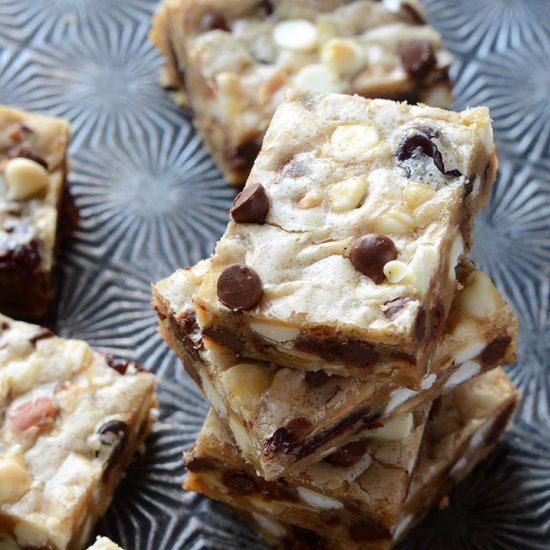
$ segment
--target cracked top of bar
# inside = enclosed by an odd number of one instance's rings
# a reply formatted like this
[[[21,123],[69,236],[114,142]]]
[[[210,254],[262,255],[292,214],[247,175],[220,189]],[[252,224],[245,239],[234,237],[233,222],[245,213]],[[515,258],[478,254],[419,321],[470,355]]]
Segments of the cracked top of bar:
[[[142,444],[150,429],[153,420],[151,408],[155,406],[155,377],[133,362],[113,358],[94,351],[83,341],[59,338],[46,328],[13,320],[0,314],[0,480],[0,543],[13,540],[22,548],[49,548],[61,550],[84,547],[94,523],[106,510],[111,500],[115,487],[137,448]]]
[[[327,454],[331,448],[343,445],[358,433],[368,431],[378,424],[444,392],[483,372],[514,359],[516,319],[487,276],[473,267],[467,260],[462,260],[457,271],[458,282],[462,288],[456,295],[439,344],[418,392],[395,384],[389,379],[362,380],[352,377],[329,376],[323,371],[305,372],[238,356],[223,346],[204,346],[200,330],[196,323],[193,297],[208,269],[208,261],[203,261],[192,268],[179,270],[153,287],[154,304],[158,314],[160,333],[179,356],[191,376],[202,389],[219,415],[226,419],[244,456],[266,478],[277,477],[302,462],[312,462]],[[383,363],[376,367],[381,372],[388,371]]]
[[[9,107],[0,106],[0,302],[3,312],[35,317],[44,314],[51,296],[51,273],[55,259],[55,247],[58,231],[61,205],[65,186],[66,167],[66,152],[69,141],[69,127],[67,122],[61,119],[23,111]]]
[[[279,0],[275,2],[251,0],[226,1],[222,0],[165,0],[153,22],[152,39],[165,57],[166,64],[161,83],[175,92],[174,100],[189,107],[197,127],[227,180],[241,185],[249,173],[269,122],[286,89],[293,88],[305,91],[355,93],[367,97],[406,99],[412,103],[421,102],[445,108],[452,102],[448,72],[453,56],[442,46],[440,34],[426,23],[422,8],[416,0],[391,0],[383,2],[372,0],[335,0],[319,2],[314,0]]]
[[[236,199],[231,210],[232,219],[216,248],[209,271],[196,298],[198,320],[205,335],[214,338],[223,331],[255,349],[251,355],[297,368],[322,369],[341,375],[368,376],[372,366],[382,360],[407,359],[411,366],[402,373],[413,384],[423,370],[446,318],[456,287],[455,266],[460,255],[469,248],[472,216],[482,207],[491,189],[496,171],[496,158],[488,109],[481,107],[458,113],[422,106],[334,94],[318,95],[289,92],[277,111],[244,191]]]

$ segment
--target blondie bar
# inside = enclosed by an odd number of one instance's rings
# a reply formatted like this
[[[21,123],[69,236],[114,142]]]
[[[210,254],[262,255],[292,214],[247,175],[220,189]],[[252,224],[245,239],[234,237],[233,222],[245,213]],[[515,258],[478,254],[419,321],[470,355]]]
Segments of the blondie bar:
[[[179,270],[153,287],[154,304],[157,311],[160,333],[177,354],[193,379],[202,389],[218,414],[226,419],[243,455],[263,477],[270,479],[280,476],[298,464],[318,460],[333,448],[341,446],[359,433],[435,397],[469,379],[514,358],[516,321],[512,313],[486,275],[477,270],[466,260],[462,260],[457,273],[461,290],[457,293],[439,345],[417,392],[393,383],[389,374],[386,379],[374,375],[372,380],[361,380],[351,377],[329,376],[324,371],[308,372],[278,366],[272,363],[248,360],[221,346],[205,347],[194,313],[193,297],[209,267],[207,260],[192,268]],[[381,363],[378,368],[383,372],[389,369]]]
[[[240,0],[228,2],[223,0],[165,0],[154,20],[151,37],[166,61],[161,83],[175,92],[176,102],[187,107],[200,134],[226,179],[232,184],[243,184],[260,149],[264,133],[285,89],[292,88],[304,91],[337,92],[422,102],[435,106],[447,107],[451,101],[451,86],[447,71],[453,57],[442,47],[440,35],[426,24],[422,9],[417,1],[334,0],[321,2],[313,0]]]
[[[270,543],[281,548],[295,548],[294,543],[301,542],[300,548],[331,550],[349,549],[366,550],[385,550],[398,540],[456,483],[463,479],[472,468],[490,452],[506,426],[515,407],[517,392],[502,370],[496,369],[470,381],[441,398],[432,408],[420,453],[416,439],[409,437],[392,440],[369,437],[339,450],[323,461],[285,478],[269,482],[257,476],[240,455],[238,449],[221,420],[211,411],[194,446],[185,456],[185,463],[189,472],[184,483],[184,489],[199,492],[243,510]]]
[[[455,269],[459,256],[469,249],[473,214],[485,203],[495,178],[496,160],[488,109],[477,108],[458,113],[432,108],[336,94],[318,95],[289,92],[272,120],[264,144],[244,191],[237,197],[230,212],[233,218],[217,246],[196,298],[197,319],[205,337],[241,350],[243,355],[307,370],[322,370],[343,376],[370,377],[380,363],[392,364],[394,382],[417,389],[439,339],[457,286]]]
[[[67,160],[66,155],[69,139],[69,126],[63,120],[0,106],[0,311],[19,317],[37,318],[45,314],[52,298],[52,277],[56,254],[56,244],[61,223],[63,201],[66,191]]]
[[[84,341],[59,339],[49,330],[38,326],[15,321],[0,315],[0,546],[12,544],[18,548],[79,549],[86,545],[95,522],[107,509],[116,486],[134,453],[141,445],[149,432],[153,418],[152,409],[155,405],[155,378],[133,362],[115,359],[93,351]]]

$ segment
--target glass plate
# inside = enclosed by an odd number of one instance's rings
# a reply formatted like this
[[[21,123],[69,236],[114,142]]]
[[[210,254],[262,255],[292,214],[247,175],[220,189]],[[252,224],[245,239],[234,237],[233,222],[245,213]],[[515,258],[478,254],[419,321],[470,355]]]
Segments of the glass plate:
[[[150,302],[150,283],[208,255],[226,225],[228,208],[236,191],[223,182],[195,134],[185,113],[174,106],[157,83],[162,60],[146,37],[156,0],[0,0],[0,102],[66,117],[72,122],[70,183],[82,218],[76,236],[63,248],[54,325],[62,336],[83,338],[99,349],[138,360],[160,376],[161,415],[148,442],[147,453],[134,462],[98,529],[129,550],[224,549],[260,549],[266,547],[223,506],[180,489],[183,473],[181,455],[196,436],[208,407],[158,334]],[[549,549],[550,545],[550,67],[550,0],[425,0],[430,21],[443,35],[447,45],[457,56],[451,73],[455,83],[456,109],[485,103],[491,107],[500,161],[500,176],[489,204],[476,221],[474,257],[480,267],[489,272],[520,318],[518,362],[506,369],[524,393],[512,428],[491,459],[484,463],[453,494],[448,509],[433,512],[402,547],[406,549]]]

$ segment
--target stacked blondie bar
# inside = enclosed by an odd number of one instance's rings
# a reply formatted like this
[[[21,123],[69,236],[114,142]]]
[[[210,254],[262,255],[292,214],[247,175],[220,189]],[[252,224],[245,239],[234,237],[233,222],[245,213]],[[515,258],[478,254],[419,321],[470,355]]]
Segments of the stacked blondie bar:
[[[483,107],[457,113],[426,106],[337,94],[319,94],[290,89],[277,109],[247,183],[230,208],[231,220],[212,257],[156,283],[153,292],[161,332],[213,406],[195,445],[184,457],[189,472],[184,487],[233,505],[271,544],[283,548],[389,548],[482,459],[490,452],[513,412],[517,392],[499,366],[514,358],[516,319],[489,279],[468,260],[473,218],[490,194],[497,167],[489,114]]]

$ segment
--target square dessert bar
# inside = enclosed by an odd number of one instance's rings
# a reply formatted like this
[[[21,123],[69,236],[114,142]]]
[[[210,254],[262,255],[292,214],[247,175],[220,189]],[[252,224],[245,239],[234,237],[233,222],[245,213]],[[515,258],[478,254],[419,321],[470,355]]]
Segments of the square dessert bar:
[[[417,1],[333,0],[321,2],[313,0],[236,0],[165,0],[153,22],[151,38],[162,54],[166,63],[161,81],[164,86],[175,90],[175,102],[188,107],[196,127],[227,181],[234,184],[243,184],[261,147],[263,136],[277,105],[286,89],[292,88],[304,91],[337,92],[420,102],[446,108],[451,102],[451,86],[447,71],[453,57],[442,47],[440,35],[426,24],[422,9]]]
[[[487,456],[506,427],[515,407],[517,392],[502,370],[496,369],[470,381],[442,397],[434,403],[424,431],[424,440],[420,451],[414,429],[405,438],[392,440],[370,437],[340,449],[323,461],[284,478],[269,482],[259,477],[240,455],[238,449],[222,421],[211,411],[194,446],[184,457],[189,472],[184,483],[185,489],[202,493],[242,510],[271,544],[281,548],[294,548],[292,542],[302,542],[300,548],[382,550],[387,549],[409,529],[480,461]]]
[[[179,357],[191,376],[203,391],[218,414],[227,421],[242,454],[264,478],[274,479],[301,464],[318,460],[337,447],[420,403],[431,400],[467,380],[514,358],[516,319],[487,276],[464,259],[457,270],[461,290],[456,295],[438,347],[418,391],[397,385],[388,378],[373,377],[372,381],[351,377],[329,376],[323,371],[306,372],[243,358],[223,346],[204,346],[200,329],[196,322],[193,297],[210,265],[205,261],[190,269],[182,269],[153,287],[154,304],[158,315],[160,333]],[[387,366],[382,363],[377,368],[387,371]]]
[[[470,248],[471,218],[485,202],[495,180],[496,158],[488,109],[471,109],[458,113],[432,108],[337,94],[317,95],[289,92],[275,114],[245,189],[236,198],[230,211],[232,218],[213,255],[211,265],[196,296],[197,318],[205,337],[231,347],[241,354],[293,367],[361,378],[370,377],[381,362],[394,363],[391,374],[396,384],[418,387],[438,341],[456,289],[455,269],[459,256]],[[387,377],[389,370],[377,370],[381,377]]]
[[[14,316],[34,318],[43,316],[47,312],[52,296],[52,279],[60,222],[60,211],[65,192],[67,168],[66,153],[69,141],[69,126],[64,120],[26,112],[0,105],[0,311]]]
[[[12,320],[0,314],[0,547],[29,549],[44,548],[59,550],[83,548],[87,543],[96,520],[106,511],[116,486],[135,452],[141,446],[149,432],[153,419],[152,408],[156,406],[155,377],[133,362],[115,359],[93,351],[84,341],[61,339],[45,328]]]

